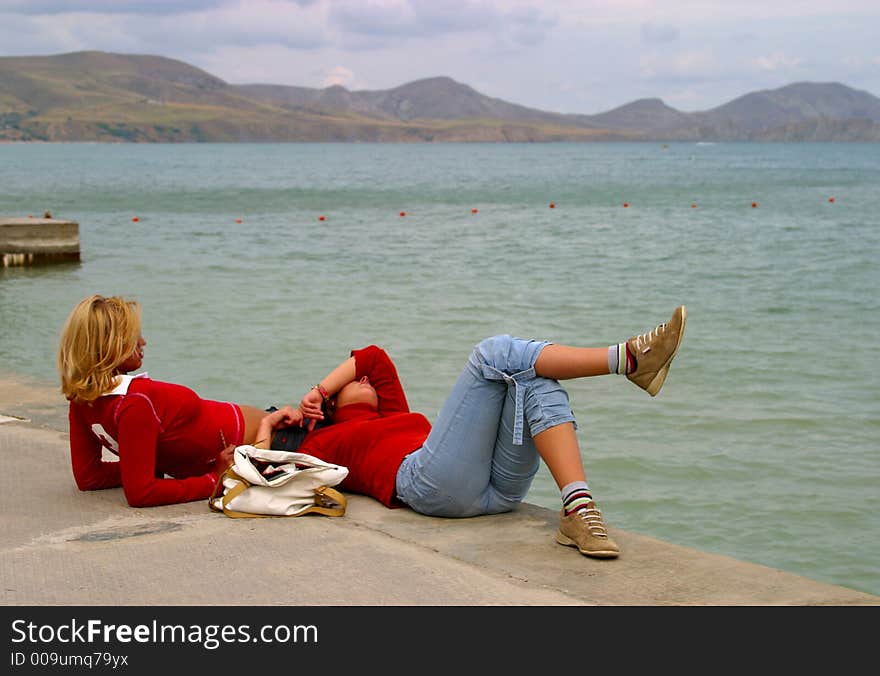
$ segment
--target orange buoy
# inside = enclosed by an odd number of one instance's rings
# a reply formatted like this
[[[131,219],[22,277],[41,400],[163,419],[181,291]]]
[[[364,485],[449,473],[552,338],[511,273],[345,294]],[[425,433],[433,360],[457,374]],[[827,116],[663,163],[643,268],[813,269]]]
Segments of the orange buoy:
[[[406,212],[404,211],[402,211],[398,214],[402,217],[404,217],[406,216]]]
[[[475,214],[478,213],[478,209],[476,208],[472,208],[471,211],[471,213]]]
[[[692,203],[691,206],[691,208],[697,208],[697,204],[696,203]]]
[[[140,218],[136,216],[132,218],[132,222],[139,222]]]
[[[756,202],[752,202],[751,205],[752,208],[756,208],[758,207],[758,203]]]
[[[318,219],[320,221],[325,221],[325,217],[324,215],[320,215]]]
[[[239,224],[242,223],[242,219],[241,218],[237,218],[236,217],[235,222]]]
[[[623,205],[624,208],[628,208],[630,206],[628,202],[624,202]]]
[[[549,208],[553,209],[557,207],[556,206],[555,202],[551,202],[549,205]]]
[[[835,202],[835,198],[832,196],[833,197],[829,197],[828,200],[829,203],[833,203]]]

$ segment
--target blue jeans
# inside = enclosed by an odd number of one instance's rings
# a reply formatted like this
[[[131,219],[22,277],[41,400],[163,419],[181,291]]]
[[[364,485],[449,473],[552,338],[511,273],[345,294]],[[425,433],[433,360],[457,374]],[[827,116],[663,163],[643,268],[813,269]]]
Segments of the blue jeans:
[[[406,457],[396,475],[397,496],[415,511],[435,516],[464,517],[510,511],[524,499],[541,462],[532,437],[553,426],[575,421],[566,391],[557,381],[535,375],[534,365],[542,349],[550,343],[500,335],[485,340],[477,345],[444,404],[423,446]]]

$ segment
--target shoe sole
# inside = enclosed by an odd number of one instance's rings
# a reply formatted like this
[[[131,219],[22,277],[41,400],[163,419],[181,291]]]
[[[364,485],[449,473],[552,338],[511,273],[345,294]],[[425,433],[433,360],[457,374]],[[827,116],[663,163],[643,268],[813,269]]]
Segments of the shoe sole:
[[[576,547],[582,555],[600,558],[615,558],[619,556],[619,552],[614,550],[585,550],[580,547],[577,542],[565,535],[559,530],[556,535],[556,542],[562,545]]]
[[[657,395],[662,387],[668,374],[669,366],[669,362],[663,367],[662,367],[645,389],[652,397]]]
[[[649,395],[654,396],[659,392],[665,382],[666,377],[668,373],[669,366],[676,355],[679,347],[682,340],[686,324],[687,314],[686,307],[682,305],[682,320],[677,343],[669,358],[659,370],[654,378],[645,389]]]

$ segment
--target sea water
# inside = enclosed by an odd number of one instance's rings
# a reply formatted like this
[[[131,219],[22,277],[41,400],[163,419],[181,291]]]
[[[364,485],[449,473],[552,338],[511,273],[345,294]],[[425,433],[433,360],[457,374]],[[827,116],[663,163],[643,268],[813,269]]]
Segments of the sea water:
[[[82,261],[75,264],[0,270],[0,370],[53,383],[58,330],[75,302],[92,293],[137,297],[144,305],[145,367],[153,378],[187,384],[203,396],[262,406],[297,402],[306,390],[358,347],[374,343],[387,349],[398,366],[412,408],[433,417],[475,343],[497,332],[602,348],[655,327],[680,303],[688,306],[687,331],[663,391],[654,399],[617,375],[568,382],[589,482],[610,525],[880,595],[880,547],[880,395],[878,391],[880,146],[855,144],[236,144],[150,145],[50,144],[0,145],[0,216],[43,215],[79,221]],[[527,500],[556,510],[560,498],[550,475],[542,467]]]

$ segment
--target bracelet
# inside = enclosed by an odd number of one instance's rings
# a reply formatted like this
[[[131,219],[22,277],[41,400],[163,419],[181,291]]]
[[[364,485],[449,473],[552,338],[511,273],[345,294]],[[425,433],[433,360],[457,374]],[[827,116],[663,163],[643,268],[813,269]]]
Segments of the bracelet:
[[[312,389],[317,389],[325,401],[329,400],[330,396],[327,390],[319,383],[314,385]]]

